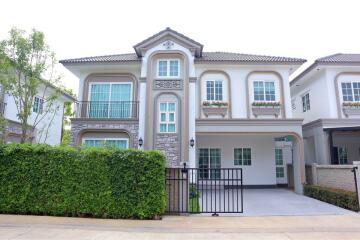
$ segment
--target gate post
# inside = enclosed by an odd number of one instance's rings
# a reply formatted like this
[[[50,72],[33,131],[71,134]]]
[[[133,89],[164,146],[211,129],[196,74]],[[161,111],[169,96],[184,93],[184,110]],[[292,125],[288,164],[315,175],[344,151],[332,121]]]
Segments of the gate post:
[[[360,200],[359,202],[360,196],[360,161],[353,161],[353,164],[354,166],[352,171],[354,172],[355,189],[357,194],[358,205],[359,211],[360,209]]]

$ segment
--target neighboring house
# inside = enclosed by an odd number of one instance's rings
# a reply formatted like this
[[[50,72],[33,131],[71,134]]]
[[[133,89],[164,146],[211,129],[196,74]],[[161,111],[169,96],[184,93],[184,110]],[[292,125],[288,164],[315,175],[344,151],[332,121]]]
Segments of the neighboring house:
[[[72,96],[58,89],[51,85],[45,89],[45,84],[40,84],[38,88],[38,94],[35,96],[28,124],[33,125],[35,119],[41,119],[41,121],[35,120],[39,122],[34,132],[29,130],[29,138],[35,143],[46,143],[50,145],[60,145],[61,139],[63,119],[64,105],[65,102],[73,102],[76,100]],[[6,143],[16,142],[20,142],[22,129],[20,122],[17,116],[18,111],[13,96],[5,93],[1,90],[1,98],[0,102],[1,112],[6,120],[6,125],[4,133],[4,139]],[[43,101],[49,94],[53,94],[56,91],[60,91],[59,98],[55,100],[51,112],[45,113],[46,105],[47,103]]]
[[[289,76],[306,61],[302,59],[221,52],[203,52],[203,45],[177,32],[168,28],[133,46],[136,53],[70,59],[59,61],[80,79],[79,100],[76,105],[76,115],[71,121],[72,145],[100,146],[104,144],[125,148],[160,149],[166,154],[168,166],[179,167],[186,162],[187,166],[201,168],[200,179],[219,178],[217,171],[209,171],[209,168],[243,168],[244,184],[253,187],[273,187],[279,184],[290,184],[294,181],[295,191],[301,193],[305,179],[303,155],[301,120],[292,118]]]
[[[304,118],[303,135],[305,146],[305,158],[307,164],[315,163],[322,164],[352,164],[353,161],[360,161],[360,54],[336,54],[318,59],[309,67],[295,78],[291,83],[292,108],[294,117],[300,118]]]

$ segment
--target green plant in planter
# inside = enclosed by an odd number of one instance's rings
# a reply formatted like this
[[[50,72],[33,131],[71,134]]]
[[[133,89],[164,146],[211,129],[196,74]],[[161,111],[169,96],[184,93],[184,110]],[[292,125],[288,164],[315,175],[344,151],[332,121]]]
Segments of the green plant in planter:
[[[221,101],[217,100],[212,101],[214,100],[210,101],[203,101],[202,105],[205,106],[218,106],[216,107],[228,106],[228,102]]]
[[[360,102],[343,102],[343,106],[345,107],[356,108],[360,108]]]
[[[281,105],[280,102],[276,102],[260,101],[256,101],[258,102],[254,102],[253,101],[252,106],[257,106],[272,107],[279,107]]]

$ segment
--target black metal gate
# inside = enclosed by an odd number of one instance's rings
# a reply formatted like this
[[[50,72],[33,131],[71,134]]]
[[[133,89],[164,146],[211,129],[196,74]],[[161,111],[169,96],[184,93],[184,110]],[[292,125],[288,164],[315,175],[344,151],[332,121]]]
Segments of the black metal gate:
[[[219,213],[243,213],[243,177],[241,168],[186,168],[184,165],[184,168],[166,168],[166,213],[169,214],[192,213],[212,213],[215,217]]]

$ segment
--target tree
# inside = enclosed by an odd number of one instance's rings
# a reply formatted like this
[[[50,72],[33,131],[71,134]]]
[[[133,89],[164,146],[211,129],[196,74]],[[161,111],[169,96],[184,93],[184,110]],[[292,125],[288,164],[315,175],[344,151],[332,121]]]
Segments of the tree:
[[[70,124],[70,116],[71,118],[74,114],[72,107],[73,103],[71,102],[65,102],[64,105],[63,123],[62,128],[62,134],[61,145],[64,146],[69,146],[70,144],[71,137]],[[75,95],[71,89],[63,89],[64,92],[68,92],[67,93],[75,98]]]
[[[21,143],[31,141],[37,126],[46,118],[50,118],[50,126],[54,115],[55,116],[59,108],[55,103],[60,94],[60,90],[54,86],[59,82],[60,78],[55,71],[55,64],[56,62],[55,55],[49,48],[45,41],[43,33],[34,29],[27,36],[25,31],[13,27],[9,32],[9,38],[0,42],[0,82],[5,92],[13,97],[15,102],[17,112],[17,116],[21,125],[22,132],[21,135]],[[41,96],[42,109],[36,113],[34,117],[29,117],[33,111],[33,104],[35,96]],[[47,138],[49,126],[41,126],[40,135],[45,134],[44,140]]]

